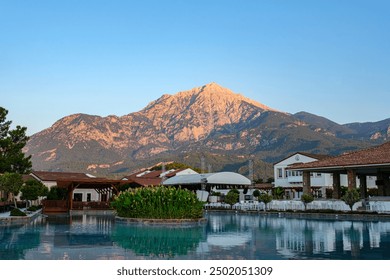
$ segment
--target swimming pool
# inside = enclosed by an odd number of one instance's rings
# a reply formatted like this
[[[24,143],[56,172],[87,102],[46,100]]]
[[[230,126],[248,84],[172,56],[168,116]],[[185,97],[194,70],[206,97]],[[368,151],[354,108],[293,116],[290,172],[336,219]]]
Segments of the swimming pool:
[[[306,219],[273,215],[209,212],[205,214],[207,222],[201,225],[185,226],[149,226],[117,222],[114,217],[99,215],[53,216],[40,216],[31,223],[24,225],[0,227],[0,259],[51,260],[67,259],[78,260],[86,260],[169,259],[186,260],[190,259],[199,260],[209,259],[218,260],[232,259],[236,260],[249,259],[279,260],[290,259],[324,259],[345,260],[390,259],[390,221],[362,221]]]

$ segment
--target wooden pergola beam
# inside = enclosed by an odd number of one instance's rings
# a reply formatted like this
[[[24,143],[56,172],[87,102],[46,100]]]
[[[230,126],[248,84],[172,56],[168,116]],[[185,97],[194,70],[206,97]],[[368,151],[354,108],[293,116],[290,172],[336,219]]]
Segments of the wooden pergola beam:
[[[124,183],[123,181],[119,180],[113,180],[102,178],[78,179],[78,180],[62,178],[57,180],[57,187],[68,188],[68,211],[73,210],[73,196],[75,189],[79,188],[80,189],[93,189],[100,195],[105,194],[109,194],[112,190],[112,192],[117,194],[118,190],[117,186]]]

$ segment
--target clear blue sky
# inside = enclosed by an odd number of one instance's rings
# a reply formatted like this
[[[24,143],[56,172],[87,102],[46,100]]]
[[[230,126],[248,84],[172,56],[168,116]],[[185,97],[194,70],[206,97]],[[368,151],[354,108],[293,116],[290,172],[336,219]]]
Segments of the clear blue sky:
[[[40,1],[0,0],[0,105],[9,110],[9,118],[15,124],[27,126],[29,135],[52,125],[57,120],[72,113],[84,113],[105,116],[112,114],[120,116],[139,110],[165,93],[173,93],[214,82],[271,107],[291,113],[306,111],[326,117],[339,123],[377,121],[390,117],[390,1],[368,0],[309,0],[305,1],[273,0],[216,0],[145,1],[93,0]]]

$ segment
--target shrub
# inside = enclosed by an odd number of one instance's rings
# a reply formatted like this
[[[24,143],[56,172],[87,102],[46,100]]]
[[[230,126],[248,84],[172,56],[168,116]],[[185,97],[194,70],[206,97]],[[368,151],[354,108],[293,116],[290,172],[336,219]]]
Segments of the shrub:
[[[273,177],[269,177],[266,182],[269,183],[273,183],[275,181]]]
[[[213,192],[212,191],[211,196],[221,196],[221,192]]]
[[[359,192],[355,189],[351,189],[346,191],[344,196],[341,198],[350,208],[352,212],[353,206],[354,204],[360,200],[360,196]]]
[[[260,195],[258,199],[265,204],[265,209],[267,209],[268,202],[269,203],[271,202],[273,198],[272,195],[266,194],[268,193],[264,193]]]
[[[240,193],[241,192],[237,189],[232,189],[228,192],[232,192],[235,193],[239,195]]]
[[[312,202],[314,199],[313,195],[306,193],[305,193],[301,196],[301,200],[304,204],[305,210],[307,209],[307,204]]]
[[[11,210],[10,215],[11,216],[26,216],[26,214],[19,209],[17,208],[15,208]]]
[[[259,193],[261,192],[257,189],[253,191],[253,196],[257,198],[259,197],[261,193]]]
[[[340,186],[340,194],[342,198],[346,193],[348,189],[348,187],[344,186]]]
[[[34,212],[42,208],[42,206],[41,205],[37,206],[35,205],[30,206],[27,210],[33,212]]]
[[[122,184],[124,185],[120,185],[117,187],[119,192],[122,192],[127,190],[132,187],[131,186],[130,184]]]
[[[65,200],[67,196],[67,189],[63,188],[56,187],[52,187],[49,191],[47,195],[47,200]]]
[[[224,199],[225,203],[230,204],[231,206],[238,202],[239,198],[239,192],[235,189],[231,189],[233,190],[230,190],[227,194]]]
[[[136,218],[163,219],[186,219],[201,218],[203,215],[203,203],[198,200],[196,194],[186,189],[178,189],[171,187],[166,187],[161,186],[157,187],[150,187],[131,189],[121,193],[111,202],[111,206],[115,209],[119,217]]]

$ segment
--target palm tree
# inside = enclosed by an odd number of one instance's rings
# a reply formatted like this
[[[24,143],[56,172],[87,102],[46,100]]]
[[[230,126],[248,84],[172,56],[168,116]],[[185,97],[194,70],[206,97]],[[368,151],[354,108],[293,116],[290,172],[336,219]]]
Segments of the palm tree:
[[[284,191],[283,187],[277,186],[279,187],[277,187],[273,189],[272,190],[273,197],[276,199],[282,199],[284,195]]]

